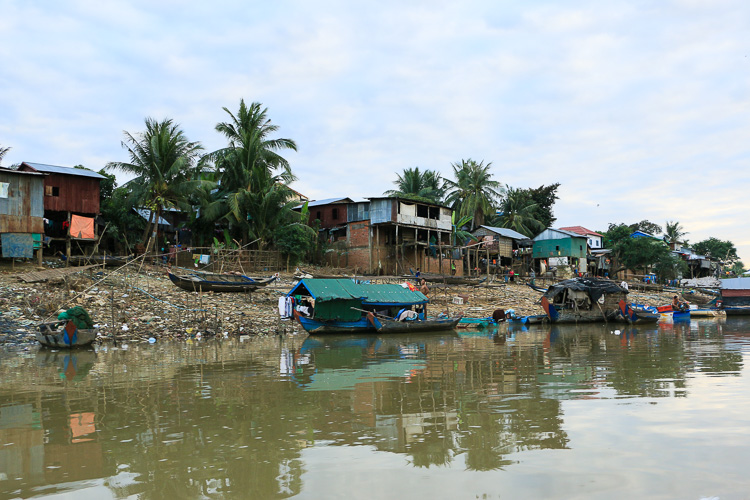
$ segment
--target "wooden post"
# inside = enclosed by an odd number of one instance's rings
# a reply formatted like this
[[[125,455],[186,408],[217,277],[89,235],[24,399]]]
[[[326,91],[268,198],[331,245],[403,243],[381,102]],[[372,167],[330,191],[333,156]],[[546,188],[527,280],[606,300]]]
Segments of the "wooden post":
[[[399,227],[397,223],[396,225],[395,238],[395,252],[396,270],[396,274],[398,274],[399,263],[398,240]]]
[[[373,262],[372,239],[372,227],[368,221],[368,247],[369,269],[368,273],[372,274],[373,270]]]
[[[68,227],[66,235],[65,234],[66,240],[66,254],[67,258],[66,263],[66,267],[70,266],[71,252],[70,226],[71,218],[71,213],[67,211],[67,217]]]

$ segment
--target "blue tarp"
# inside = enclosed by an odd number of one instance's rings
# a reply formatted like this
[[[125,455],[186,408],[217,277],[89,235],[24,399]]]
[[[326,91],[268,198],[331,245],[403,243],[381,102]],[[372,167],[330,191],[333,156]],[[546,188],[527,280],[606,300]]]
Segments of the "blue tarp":
[[[0,237],[0,243],[2,246],[2,257],[7,258],[33,258],[34,243],[32,233],[3,233]]]

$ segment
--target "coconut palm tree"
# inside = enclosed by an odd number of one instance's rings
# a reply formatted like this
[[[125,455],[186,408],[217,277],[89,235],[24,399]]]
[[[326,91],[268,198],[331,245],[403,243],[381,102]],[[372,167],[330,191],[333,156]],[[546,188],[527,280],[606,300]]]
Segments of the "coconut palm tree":
[[[275,139],[268,136],[279,129],[267,116],[267,109],[261,107],[261,103],[253,103],[247,107],[242,99],[237,115],[223,108],[230,117],[230,121],[217,124],[215,128],[227,138],[228,146],[206,156],[205,160],[214,162],[220,178],[220,188],[206,210],[207,217],[215,219],[223,218],[240,231],[244,243],[250,238],[258,240],[261,248],[271,241],[272,230],[288,217],[292,206],[288,184],[296,179],[287,160],[280,155],[279,151],[289,149],[296,151],[296,143],[290,139]]]
[[[508,228],[530,237],[533,237],[544,229],[544,224],[536,218],[538,205],[525,194],[524,190],[515,189],[509,186],[506,189],[506,195],[500,204],[500,214],[497,219],[497,223],[499,227]]]
[[[202,146],[197,142],[189,141],[181,129],[170,118],[159,121],[146,117],[146,131],[135,135],[125,131],[125,140],[121,143],[130,156],[130,162],[109,162],[105,168],[109,170],[118,170],[136,176],[125,185],[130,189],[131,195],[130,199],[137,205],[150,209],[151,215],[143,236],[143,243],[147,244],[152,225],[156,224],[165,208],[177,207],[186,210],[190,209],[187,200],[189,194],[204,185],[206,181],[197,179],[197,172],[195,168]]]
[[[486,216],[493,213],[495,205],[502,195],[504,189],[499,181],[492,180],[492,175],[490,171],[491,163],[478,162],[468,159],[451,165],[453,169],[455,180],[445,179],[444,185],[447,191],[446,202],[452,205],[453,209],[458,211],[460,216],[471,216],[471,231],[483,224]]]
[[[397,179],[394,183],[398,189],[386,191],[383,195],[390,196],[396,196],[425,201],[440,204],[444,193],[441,176],[437,171],[428,170],[420,171],[418,167],[404,169],[403,174],[397,174]]]
[[[10,147],[4,147],[6,148],[0,147],[0,165],[5,155],[10,149]]]
[[[666,221],[665,225],[664,238],[666,242],[670,245],[673,250],[678,243],[683,242],[684,236],[688,234],[683,228],[679,222],[675,221]]]

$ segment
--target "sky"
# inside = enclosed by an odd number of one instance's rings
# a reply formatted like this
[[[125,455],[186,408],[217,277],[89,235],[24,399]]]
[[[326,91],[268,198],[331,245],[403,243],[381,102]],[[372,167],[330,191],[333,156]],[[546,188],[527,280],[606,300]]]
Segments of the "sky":
[[[3,167],[26,161],[101,170],[108,162],[129,160],[121,144],[125,133],[142,133],[146,117],[175,120],[190,140],[200,142],[208,153],[226,145],[214,126],[238,110],[240,101],[261,103],[278,129],[276,137],[294,139],[299,150],[284,153],[298,179],[291,187],[314,200],[337,197],[363,198],[383,195],[406,168],[432,169],[452,179],[452,164],[468,159],[490,163],[494,180],[519,189],[561,183],[554,209],[558,227],[579,225],[602,232],[612,223],[679,221],[693,243],[712,237],[733,242],[746,266],[750,261],[750,123],[750,3],[745,0],[587,1],[390,1],[177,1],[0,0],[0,147],[9,147]],[[119,184],[129,179],[118,173]]]

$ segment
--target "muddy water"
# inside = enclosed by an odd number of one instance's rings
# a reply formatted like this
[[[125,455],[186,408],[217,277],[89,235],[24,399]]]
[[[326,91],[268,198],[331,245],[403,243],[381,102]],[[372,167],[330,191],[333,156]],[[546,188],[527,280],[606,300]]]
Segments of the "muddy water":
[[[750,489],[750,370],[750,318],[721,322],[710,320],[636,328],[601,325],[509,329],[471,334],[443,334],[428,336],[279,338],[151,345],[101,346],[94,351],[72,353],[38,350],[5,352],[0,359],[0,497],[149,498],[689,498],[746,498]]]

